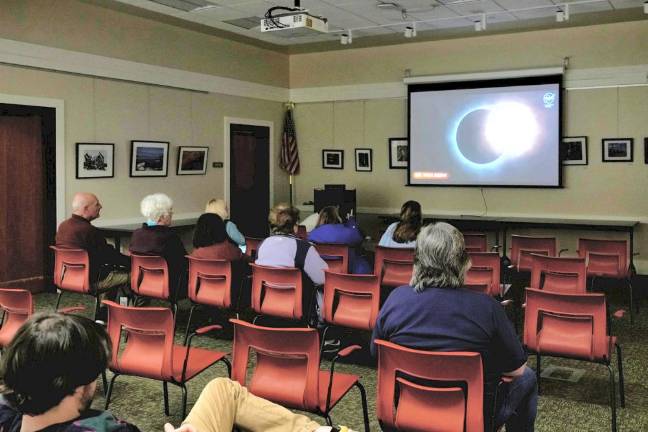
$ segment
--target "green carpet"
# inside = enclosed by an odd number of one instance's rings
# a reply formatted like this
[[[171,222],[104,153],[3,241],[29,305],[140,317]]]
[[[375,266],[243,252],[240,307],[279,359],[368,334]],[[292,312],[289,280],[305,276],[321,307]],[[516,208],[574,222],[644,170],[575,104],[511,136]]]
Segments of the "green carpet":
[[[586,370],[584,375],[577,384],[543,378],[535,430],[541,432],[574,431],[610,431],[610,409],[608,403],[608,373],[605,366],[576,361],[543,357],[543,368],[553,365],[559,365]],[[618,337],[623,350],[626,394],[626,408],[618,408],[618,421],[619,431],[635,432],[648,431],[648,387],[646,369],[648,365],[648,347],[645,342],[648,329],[648,311],[644,310],[636,318],[634,325],[630,325],[629,316],[613,322],[612,333]],[[178,425],[181,421],[181,393],[178,387],[169,385],[171,417],[164,416],[162,384],[148,379],[120,376],[115,383],[110,409],[116,416],[135,424],[144,432],[161,432],[165,421]],[[362,410],[358,391],[354,388],[332,411],[333,423],[346,425],[358,431],[363,431]],[[376,375],[375,366],[362,366],[354,364],[340,364],[335,370],[362,375],[363,384],[367,390],[372,432],[381,430],[375,418],[375,387]],[[226,368],[218,363],[188,383],[188,411],[192,406],[204,385],[213,378],[226,376]],[[230,351],[231,347],[231,333],[220,339],[216,336],[196,337],[194,345]],[[66,293],[61,306],[88,305],[87,315],[91,314],[92,306],[87,297]],[[188,302],[183,302],[180,306],[176,339],[180,344],[188,314]],[[52,309],[55,299],[55,294],[38,294],[36,298],[37,310]],[[103,388],[100,381],[93,407],[103,409],[104,403]],[[528,362],[532,368],[536,364],[532,356]],[[328,368],[330,363],[323,361],[321,367]],[[323,424],[323,419],[316,416],[310,416]],[[618,300],[612,299],[616,306],[620,304]]]

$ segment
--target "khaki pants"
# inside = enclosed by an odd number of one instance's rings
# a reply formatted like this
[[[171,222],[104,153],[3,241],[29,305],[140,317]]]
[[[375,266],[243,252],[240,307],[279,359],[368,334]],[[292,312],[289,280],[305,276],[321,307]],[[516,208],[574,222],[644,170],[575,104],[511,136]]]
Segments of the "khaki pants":
[[[102,291],[107,290],[103,296],[105,298],[112,300],[116,300],[117,291],[120,286],[124,288],[124,294],[129,293],[130,274],[128,272],[116,271],[111,271],[104,279],[97,281],[95,285],[96,289]]]
[[[193,408],[184,422],[193,425],[200,432],[231,432],[234,426],[253,432],[313,432],[320,425],[303,415],[295,414],[283,407],[253,395],[244,387],[237,382],[224,378],[216,378],[206,385]]]

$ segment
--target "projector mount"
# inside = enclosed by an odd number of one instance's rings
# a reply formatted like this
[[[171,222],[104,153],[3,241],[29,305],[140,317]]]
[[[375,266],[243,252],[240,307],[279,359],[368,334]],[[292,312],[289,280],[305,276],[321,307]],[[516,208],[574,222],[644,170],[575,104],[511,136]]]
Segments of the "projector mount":
[[[301,7],[300,0],[294,0],[294,7],[276,6],[272,7],[267,10],[264,17],[271,22],[275,29],[289,28],[290,26],[286,24],[282,23],[278,20],[278,16],[273,13],[276,11],[285,11],[290,14],[291,13],[307,13],[308,11],[304,8]],[[324,18],[320,18],[325,22],[328,21]]]

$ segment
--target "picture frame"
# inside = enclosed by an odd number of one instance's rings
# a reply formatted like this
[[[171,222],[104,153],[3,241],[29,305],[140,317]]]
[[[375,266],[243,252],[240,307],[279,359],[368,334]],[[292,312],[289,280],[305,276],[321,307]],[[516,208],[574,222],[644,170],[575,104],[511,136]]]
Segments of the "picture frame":
[[[206,173],[208,158],[208,153],[209,147],[181,146],[178,152],[177,171],[177,175],[205,175]]]
[[[602,162],[633,162],[633,138],[604,138],[602,141]]]
[[[400,137],[402,138],[389,138],[388,142],[389,146],[389,169],[407,169],[409,160],[409,147],[408,138]]]
[[[322,149],[322,169],[343,169],[344,163],[344,150],[328,149]]]
[[[562,162],[563,165],[588,165],[588,140],[586,136],[574,136],[572,137],[563,137],[561,142],[564,156]]]
[[[373,163],[372,154],[372,149],[368,148],[355,148],[355,171],[362,172],[371,172]]]
[[[130,169],[130,177],[166,177],[168,174],[168,162],[169,142],[158,141],[131,140],[131,146]]]
[[[114,143],[86,143],[80,142],[76,144],[76,179],[114,178]]]

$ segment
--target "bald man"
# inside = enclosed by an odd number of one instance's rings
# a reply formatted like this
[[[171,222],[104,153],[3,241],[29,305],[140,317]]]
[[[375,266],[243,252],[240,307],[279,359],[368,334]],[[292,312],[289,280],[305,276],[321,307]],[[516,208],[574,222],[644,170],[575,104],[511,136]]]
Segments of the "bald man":
[[[102,291],[108,291],[107,298],[115,298],[118,289],[121,285],[127,293],[128,291],[130,259],[118,251],[106,242],[105,238],[99,229],[93,226],[90,222],[99,217],[102,206],[95,194],[84,192],[79,192],[74,195],[72,203],[72,216],[60,224],[56,236],[56,247],[83,249],[88,252],[90,260],[90,275],[93,288]],[[100,269],[102,265],[119,266],[123,269],[113,269],[109,273],[100,275]]]

